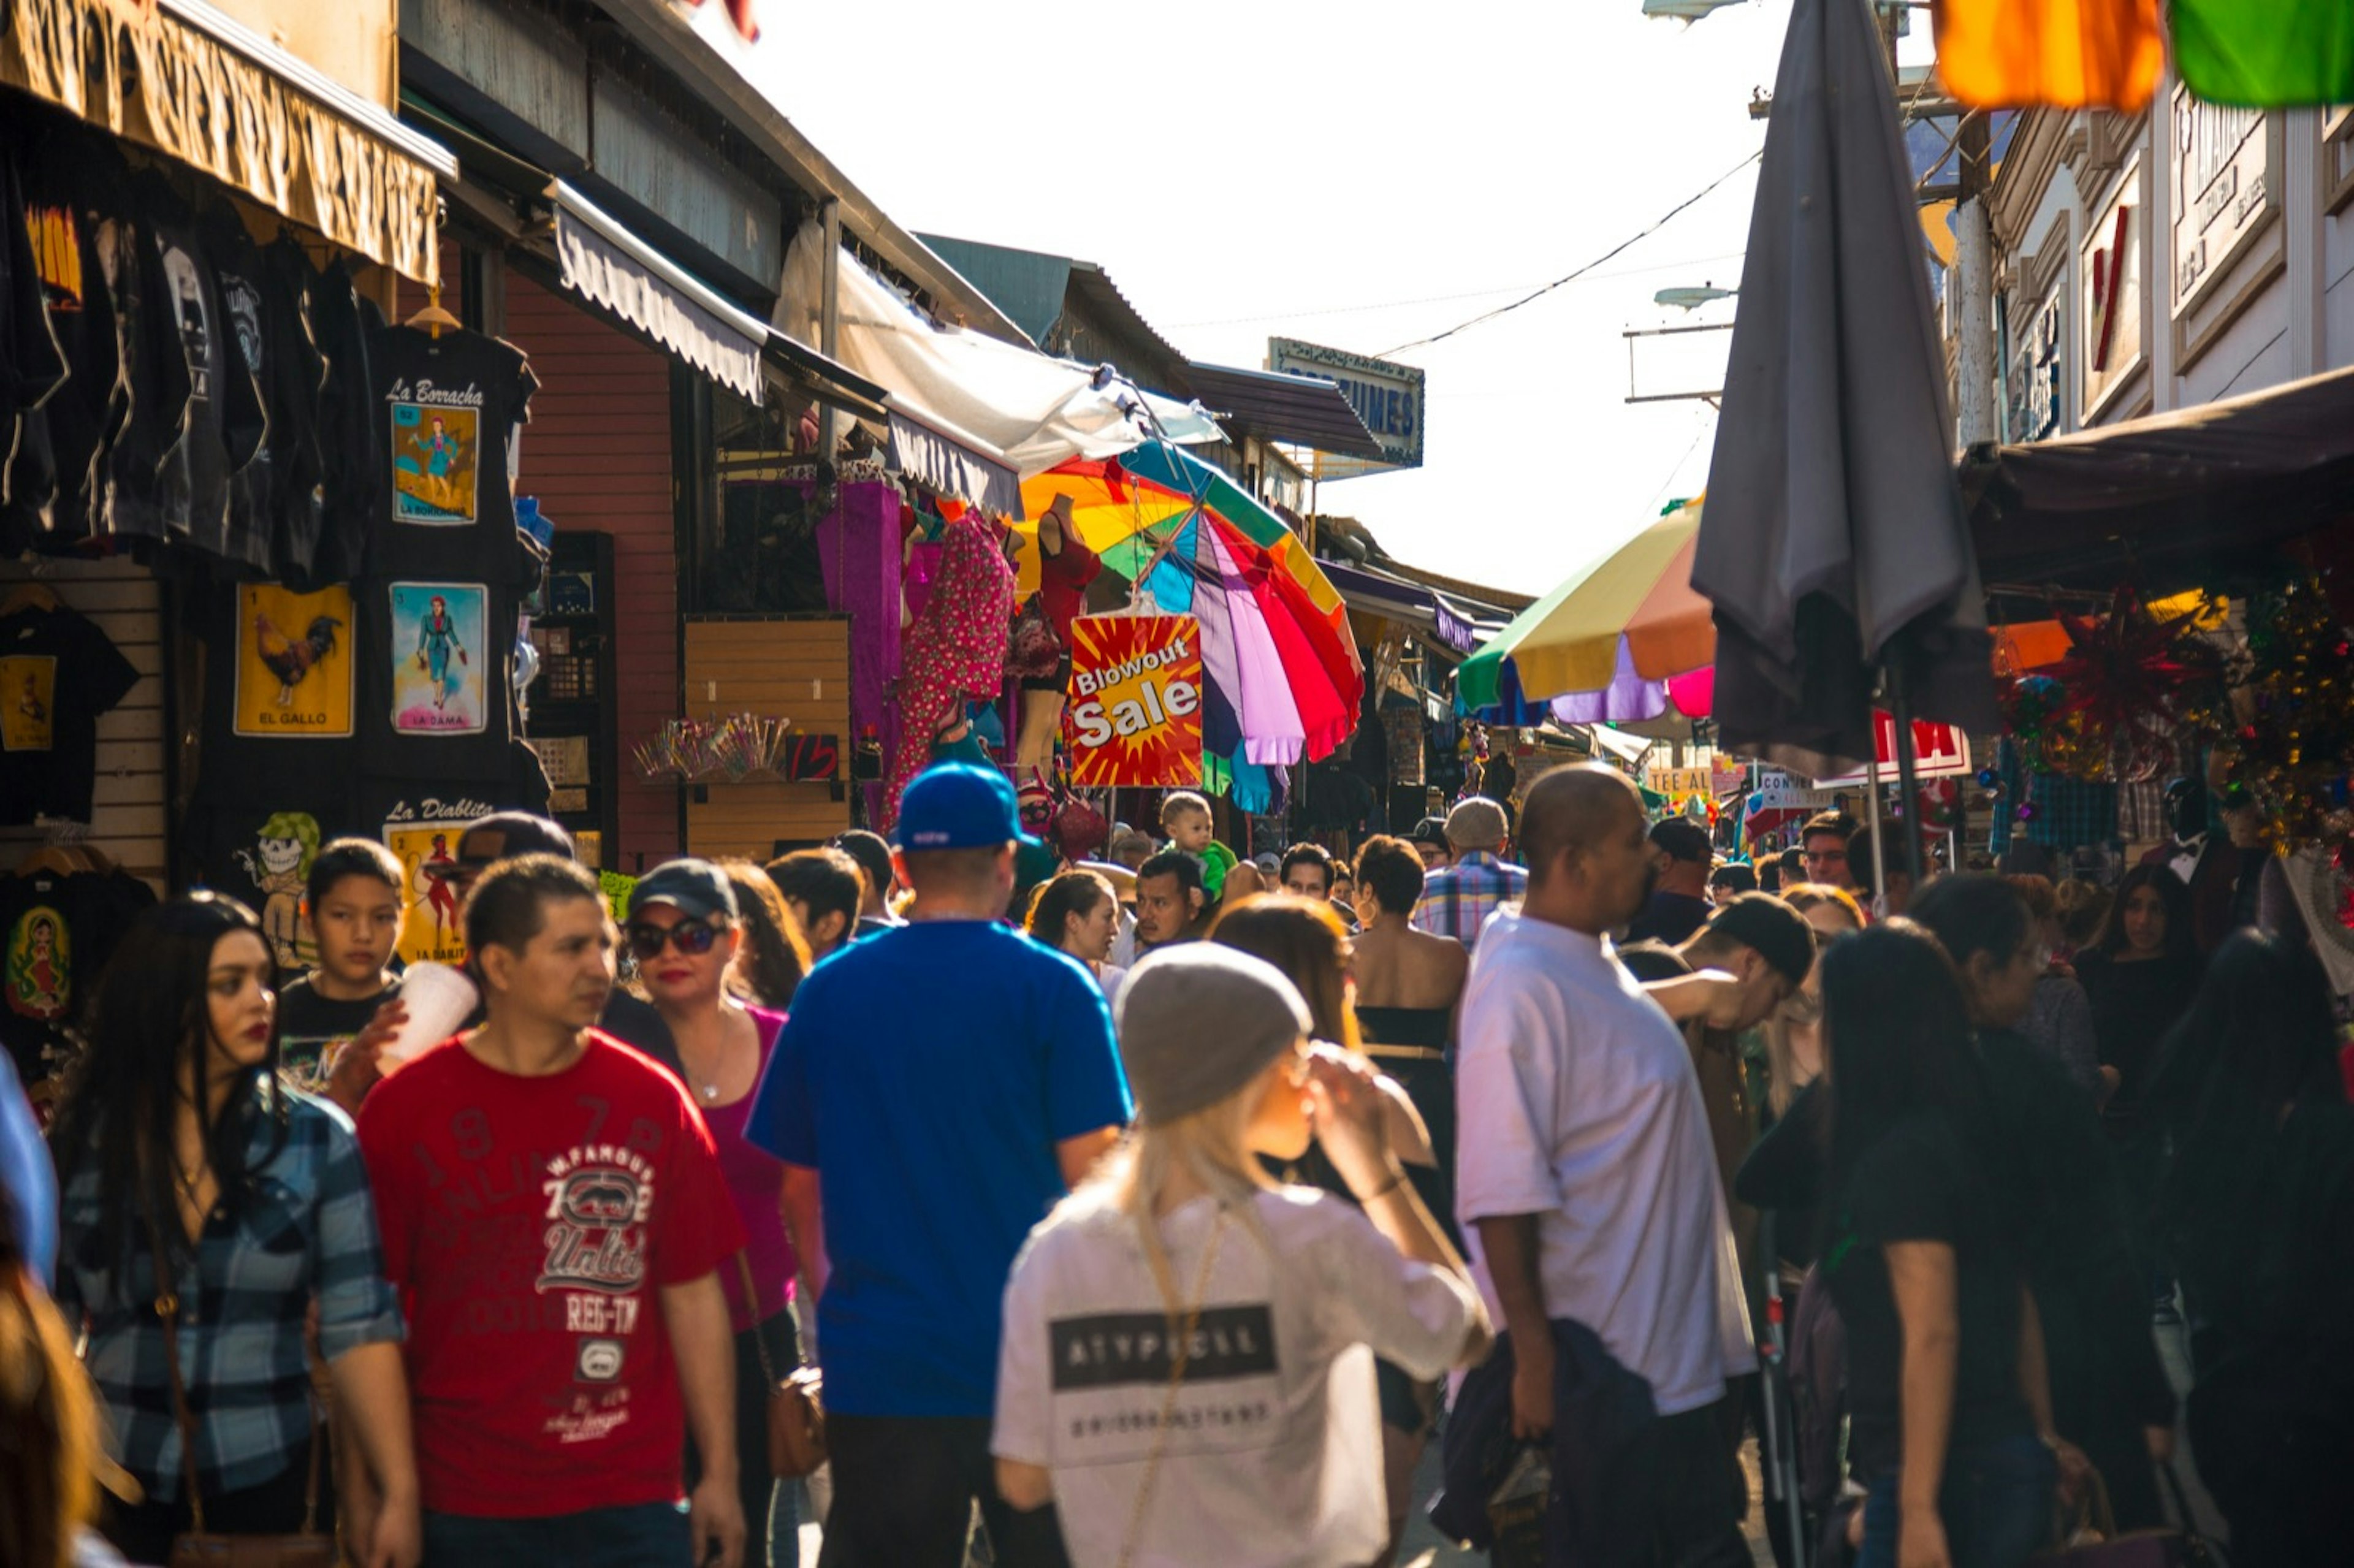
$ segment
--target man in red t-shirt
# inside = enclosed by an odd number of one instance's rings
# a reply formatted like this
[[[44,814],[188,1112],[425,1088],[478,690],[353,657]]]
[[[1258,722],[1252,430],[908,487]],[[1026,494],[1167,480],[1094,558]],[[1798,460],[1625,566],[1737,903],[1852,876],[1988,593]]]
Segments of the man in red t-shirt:
[[[593,876],[572,861],[538,853],[499,863],[482,878],[465,906],[466,932],[487,1001],[485,1023],[428,1052],[376,1086],[358,1126],[382,1226],[387,1273],[403,1295],[428,1565],[500,1563],[689,1568],[711,1560],[737,1568],[747,1532],[737,1495],[732,1334],[717,1271],[743,1242],[706,1128],[675,1079],[644,1056],[593,1028],[614,985],[616,937]],[[682,1438],[688,1428],[706,1462],[686,1513],[680,1512]]]

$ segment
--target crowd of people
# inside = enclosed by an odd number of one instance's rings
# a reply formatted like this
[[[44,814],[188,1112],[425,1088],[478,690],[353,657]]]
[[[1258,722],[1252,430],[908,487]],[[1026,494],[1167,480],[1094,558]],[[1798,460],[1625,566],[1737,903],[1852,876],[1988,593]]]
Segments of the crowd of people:
[[[950,762],[908,783],[893,842],[859,832],[769,863],[676,860],[646,874],[617,911],[554,822],[503,812],[469,827],[451,866],[477,1004],[440,1043],[412,1049],[408,1025],[445,993],[398,970],[402,867],[373,842],[323,845],[304,894],[318,964],[284,985],[254,913],[201,890],[142,915],[111,963],[46,1148],[14,1084],[0,1085],[0,1563],[190,1562],[194,1537],[327,1538],[361,1565],[797,1563],[801,1510],[822,1506],[822,1568],[956,1568],[980,1536],[997,1564],[1384,1564],[1396,1560],[1426,1448],[1443,1447],[1442,1529],[1488,1545],[1514,1478],[1542,1462],[1535,1526],[1546,1563],[1747,1564],[1748,1436],[1791,1458],[1800,1506],[1767,1520],[1780,1562],[2010,1568],[2089,1522],[2124,1531],[2179,1520],[2178,1403],[2158,1334],[2184,1333],[2190,1452],[2243,1565],[2318,1563],[2353,1539],[2354,1391],[2336,1328],[2354,1305],[2354,1145],[2328,982],[2300,938],[2226,925],[2203,941],[2179,876],[2146,865],[2115,887],[1965,873],[1861,887],[1869,842],[1833,812],[1806,823],[1791,863],[1720,863],[1705,829],[1648,817],[1623,775],[1573,767],[1340,856],[1314,843],[1246,860],[1219,842],[1201,796],[1170,794],[1159,824],[1039,878],[1013,787],[996,768]],[[774,1478],[770,1401],[805,1361],[822,1370],[828,1459],[821,1485]]]

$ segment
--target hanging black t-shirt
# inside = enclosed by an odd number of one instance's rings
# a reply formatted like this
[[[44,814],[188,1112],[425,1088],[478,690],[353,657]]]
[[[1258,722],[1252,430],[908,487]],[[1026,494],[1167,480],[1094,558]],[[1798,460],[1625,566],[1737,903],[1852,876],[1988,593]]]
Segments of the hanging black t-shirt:
[[[48,1075],[45,1052],[67,1050],[64,1026],[80,1022],[89,1007],[99,976],[133,917],[155,900],[148,885],[118,870],[61,876],[48,873],[0,877],[0,1033],[27,1082]]]
[[[146,199],[154,216],[151,231],[162,265],[164,307],[186,363],[189,391],[177,438],[164,458],[160,503],[166,529],[197,548],[223,559],[232,558],[229,538],[229,480],[254,457],[265,435],[266,420],[250,371],[239,351],[216,272],[194,224],[166,194],[150,185]]]
[[[358,790],[356,833],[379,839],[401,861],[405,873],[404,920],[396,953],[401,963],[462,961],[465,950],[459,900],[451,881],[462,835],[470,823],[498,810],[546,811],[546,777],[529,750],[519,746],[512,748],[502,769],[481,779],[406,784],[371,777]]]
[[[298,243],[284,238],[261,251],[265,295],[271,299],[275,329],[269,337],[270,376],[264,390],[268,405],[274,502],[267,525],[269,558],[281,580],[305,590],[344,578],[317,572],[324,502],[324,463],[318,438],[326,370],[313,334],[313,292],[322,284]]]
[[[518,620],[517,591],[504,584],[445,577],[367,580],[353,590],[360,662],[356,716],[360,766],[368,775],[408,780],[503,778],[515,734],[512,681]]]
[[[27,227],[26,204],[13,149],[0,150],[0,408],[12,415],[38,406],[64,379],[67,368],[49,325],[41,277]]]
[[[523,353],[505,342],[470,332],[446,330],[438,340],[422,331],[399,325],[378,332],[370,346],[386,442],[384,483],[390,520],[371,541],[366,576],[377,580],[462,581],[512,588],[527,585],[536,571],[536,557],[516,535],[511,487],[511,466],[536,381]]]
[[[102,459],[103,493],[94,500],[101,530],[122,537],[160,539],[166,535],[162,471],[165,455],[179,441],[191,392],[189,363],[161,251],[154,237],[151,217],[133,208],[126,175],[122,181],[92,191],[90,197],[101,217],[96,245],[114,309],[120,368],[128,401]]]
[[[1958,1346],[1949,1451],[2034,1431],[2017,1377],[2022,1279],[2003,1235],[1998,1201],[1971,1153],[1944,1117],[1923,1112],[1884,1132],[1860,1161],[1830,1230],[1821,1266],[1848,1330],[1850,1393],[1855,1468],[1867,1478],[1895,1469],[1902,1460],[1901,1396],[1903,1332],[1894,1303],[1884,1248],[1899,1242],[1946,1243],[1956,1254]]]
[[[301,1088],[315,1088],[322,1079],[322,1065],[331,1065],[331,1054],[366,1028],[384,1003],[398,999],[399,979],[378,993],[358,1001],[335,1000],[320,995],[308,975],[285,984],[278,995],[281,1066]]]
[[[258,913],[281,980],[314,968],[317,951],[301,906],[308,873],[321,845],[341,835],[366,836],[351,809],[348,773],[328,769],[290,768],[276,781],[231,783],[206,776],[186,817],[181,841],[190,883],[239,898]]]
[[[198,227],[204,256],[214,270],[224,315],[226,335],[236,358],[245,367],[260,400],[264,429],[249,459],[232,472],[222,555],[226,560],[261,575],[271,570],[270,541],[277,503],[278,466],[274,440],[280,410],[286,399],[274,389],[288,334],[301,332],[292,300],[282,294],[242,221],[227,208],[214,208]]]
[[[0,619],[0,825],[26,825],[43,815],[86,822],[90,817],[94,792],[97,719],[120,703],[140,678],[138,672],[95,623],[73,609],[32,607]]]
[[[339,258],[321,272],[309,291],[311,331],[323,362],[317,438],[323,467],[320,535],[310,580],[342,581],[357,577],[365,567],[367,541],[379,537],[390,516],[382,412],[371,351],[372,327],[362,298]]]
[[[103,183],[104,167],[80,149],[78,134],[46,137],[30,150],[25,163],[25,217],[50,330],[63,357],[66,382],[20,420],[17,447],[7,471],[5,508],[0,510],[0,551],[71,544],[90,533],[93,465],[117,412],[119,361],[114,312],[97,244],[98,225],[85,193]]]

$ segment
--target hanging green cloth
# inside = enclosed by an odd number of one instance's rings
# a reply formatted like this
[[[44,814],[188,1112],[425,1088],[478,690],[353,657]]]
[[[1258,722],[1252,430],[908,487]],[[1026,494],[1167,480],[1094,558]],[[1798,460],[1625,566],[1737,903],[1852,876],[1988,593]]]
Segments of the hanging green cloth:
[[[2354,6],[2346,0],[2169,0],[2168,16],[2175,62],[2181,79],[2198,98],[2219,104],[2268,108],[2354,102]]]

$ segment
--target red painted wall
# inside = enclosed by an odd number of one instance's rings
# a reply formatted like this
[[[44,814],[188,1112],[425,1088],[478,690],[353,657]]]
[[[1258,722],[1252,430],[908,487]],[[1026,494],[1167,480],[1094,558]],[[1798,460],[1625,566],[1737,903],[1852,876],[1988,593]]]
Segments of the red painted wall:
[[[628,761],[631,747],[681,711],[669,362],[664,355],[609,325],[570,301],[510,271],[507,277],[506,337],[527,355],[540,384],[523,440],[517,494],[534,496],[558,528],[610,533],[615,541],[618,729],[621,776],[616,868],[633,874],[682,853],[675,784],[638,781]]]

